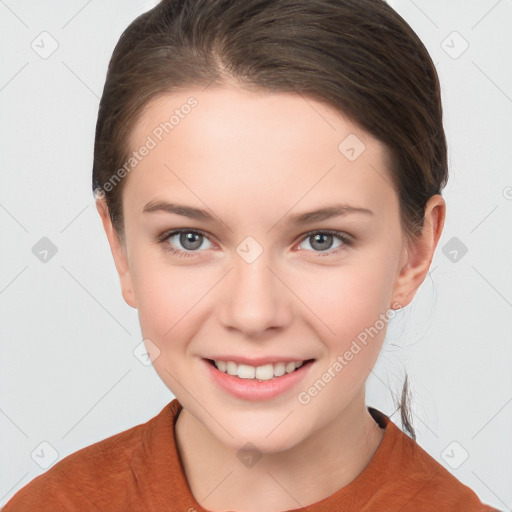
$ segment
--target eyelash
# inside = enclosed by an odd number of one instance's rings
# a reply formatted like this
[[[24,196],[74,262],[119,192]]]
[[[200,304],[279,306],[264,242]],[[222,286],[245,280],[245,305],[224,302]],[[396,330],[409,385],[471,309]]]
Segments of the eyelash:
[[[175,248],[168,243],[169,239],[178,234],[185,233],[192,233],[201,235],[208,239],[209,239],[208,235],[204,232],[200,230],[185,229],[181,229],[163,233],[158,239],[164,250],[180,257],[195,257],[196,253],[203,251],[184,251]],[[301,243],[308,238],[316,234],[331,235],[337,238],[343,242],[343,245],[331,251],[310,251],[303,249],[306,251],[316,253],[316,256],[329,256],[334,255],[345,249],[347,246],[349,247],[353,245],[353,239],[345,233],[331,230],[319,230],[315,231],[311,231],[303,236],[300,242]]]

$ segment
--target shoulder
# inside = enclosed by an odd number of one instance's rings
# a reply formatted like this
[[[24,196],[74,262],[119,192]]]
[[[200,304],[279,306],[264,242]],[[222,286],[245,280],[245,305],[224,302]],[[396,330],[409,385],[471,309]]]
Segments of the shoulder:
[[[55,505],[59,506],[58,510],[74,511],[103,509],[102,504],[112,502],[114,492],[119,505],[129,504],[133,498],[131,494],[137,490],[137,476],[134,468],[142,466],[145,457],[144,446],[149,431],[169,413],[169,404],[159,414],[145,423],[138,425],[81,449],[67,456],[44,473],[36,477],[16,493],[1,511],[9,512],[37,510],[39,512],[56,511]]]
[[[386,473],[387,488],[386,493],[394,495],[396,500],[403,500],[404,510],[413,509],[417,511],[429,510],[435,504],[447,511],[492,511],[497,510],[482,503],[475,492],[460,481],[448,470],[421,447],[417,442],[406,435],[388,418],[378,411],[374,410],[371,415],[380,415],[379,420],[386,423],[386,430],[387,444],[383,447],[387,452],[387,465],[381,469]]]

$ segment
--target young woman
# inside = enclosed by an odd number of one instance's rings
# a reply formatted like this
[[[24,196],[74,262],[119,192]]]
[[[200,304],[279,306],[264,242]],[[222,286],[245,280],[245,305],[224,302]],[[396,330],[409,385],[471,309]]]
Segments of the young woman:
[[[445,202],[440,194],[447,181],[447,161],[438,76],[424,45],[400,16],[381,0],[164,0],[127,27],[113,53],[99,110],[94,151],[93,190],[127,303],[137,309],[149,359],[175,397],[154,419],[69,455],[19,491],[4,508],[5,512],[73,510],[230,511],[494,511],[415,443],[406,403],[401,404],[407,436],[383,413],[365,405],[365,382],[380,353],[389,319],[412,300],[427,273],[445,222]]]

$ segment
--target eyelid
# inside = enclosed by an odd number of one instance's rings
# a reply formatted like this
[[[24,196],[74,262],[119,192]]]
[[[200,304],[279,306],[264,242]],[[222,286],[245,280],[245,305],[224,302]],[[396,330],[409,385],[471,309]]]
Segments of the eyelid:
[[[342,245],[336,248],[325,251],[313,251],[307,250],[307,252],[311,252],[316,256],[327,256],[334,255],[343,250],[354,245],[355,241],[354,237],[343,231],[332,230],[326,229],[315,229],[317,230],[312,230],[305,234],[301,236],[300,240],[298,243],[299,245],[313,235],[316,234],[330,235],[342,241]]]
[[[322,234],[326,234],[339,237],[342,239],[346,239],[353,242],[354,238],[352,236],[347,233],[343,231],[332,230],[328,229],[316,229],[310,231],[303,235],[302,236],[301,241],[302,241],[311,236],[314,234],[320,233]]]
[[[164,250],[169,251],[175,253],[179,253],[188,255],[192,256],[203,251],[188,251],[181,249],[177,249],[172,246],[168,243],[168,240],[173,237],[182,233],[191,233],[200,234],[212,243],[214,243],[212,239],[212,235],[200,229],[192,228],[179,228],[166,231],[157,237],[157,243],[164,245]]]
[[[157,237],[159,241],[164,241],[168,239],[172,236],[183,233],[193,233],[200,234],[207,238],[207,239],[211,241],[211,235],[203,230],[194,228],[180,228],[178,229],[174,229],[166,231]]]

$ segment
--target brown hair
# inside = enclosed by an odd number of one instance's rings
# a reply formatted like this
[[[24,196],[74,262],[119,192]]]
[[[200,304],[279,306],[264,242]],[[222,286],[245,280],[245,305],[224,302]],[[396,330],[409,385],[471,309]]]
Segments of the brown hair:
[[[446,141],[443,127],[439,80],[433,63],[424,45],[408,24],[382,0],[162,0],[157,6],[136,18],[122,34],[110,61],[97,119],[93,169],[93,190],[105,197],[111,219],[120,239],[124,240],[122,201],[123,180],[112,187],[112,176],[130,159],[130,135],[144,107],[156,96],[193,87],[220,86],[235,83],[241,87],[267,91],[298,93],[329,104],[385,144],[390,156],[390,175],[399,199],[401,226],[408,239],[414,241],[422,228],[426,204],[431,195],[440,194],[448,179]],[[403,428],[415,439],[407,402],[407,377],[400,404]]]

